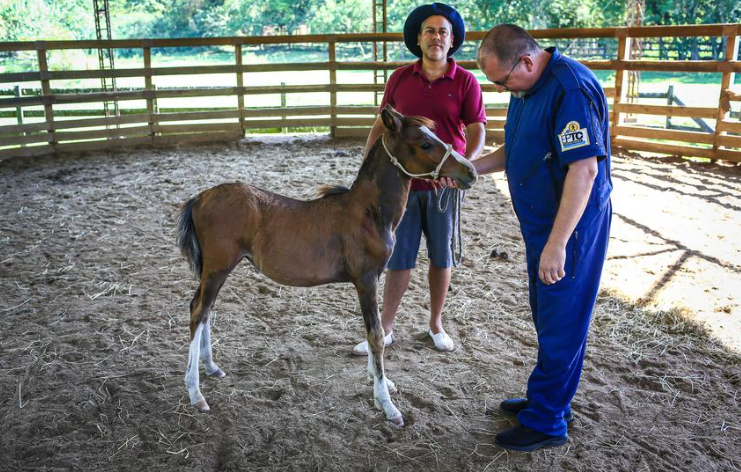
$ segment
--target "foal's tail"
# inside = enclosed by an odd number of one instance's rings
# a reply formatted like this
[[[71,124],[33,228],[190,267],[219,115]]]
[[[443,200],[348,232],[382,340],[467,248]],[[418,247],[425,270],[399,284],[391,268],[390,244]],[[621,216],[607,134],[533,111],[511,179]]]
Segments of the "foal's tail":
[[[178,218],[178,222],[177,243],[180,248],[183,255],[185,256],[197,278],[200,280],[202,268],[202,257],[200,245],[197,237],[196,230],[192,215],[192,208],[198,201],[198,195],[187,201],[180,210]]]

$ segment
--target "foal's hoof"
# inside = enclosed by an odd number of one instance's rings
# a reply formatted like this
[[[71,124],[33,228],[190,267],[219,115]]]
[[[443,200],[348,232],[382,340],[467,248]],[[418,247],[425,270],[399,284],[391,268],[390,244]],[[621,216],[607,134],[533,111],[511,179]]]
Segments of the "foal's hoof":
[[[206,412],[210,411],[210,407],[209,406],[205,400],[198,400],[194,405],[197,410],[202,412]]]
[[[404,425],[403,417],[400,413],[398,416],[391,418],[387,418],[388,421],[392,423],[395,427],[402,428]]]
[[[218,369],[211,373],[208,373],[209,376],[220,378],[223,378],[227,375],[220,369]]]

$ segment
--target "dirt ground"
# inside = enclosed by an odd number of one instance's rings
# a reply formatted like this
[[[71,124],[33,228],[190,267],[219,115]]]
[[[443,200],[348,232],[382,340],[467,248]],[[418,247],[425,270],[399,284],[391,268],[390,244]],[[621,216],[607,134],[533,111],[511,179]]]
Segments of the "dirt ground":
[[[188,305],[196,283],[174,243],[176,213],[181,202],[209,186],[238,179],[298,198],[312,198],[317,184],[351,184],[359,165],[362,143],[318,137],[276,137],[231,144],[89,153],[44,158],[7,160],[0,163],[0,289],[3,296],[0,341],[0,470],[448,470],[663,470],[741,470],[741,257],[740,222],[741,171],[736,167],[622,157],[614,157],[614,227],[602,291],[596,309],[581,385],[572,405],[575,416],[567,446],[530,453],[509,453],[492,445],[494,435],[514,422],[495,410],[502,398],[522,395],[538,348],[527,302],[523,246],[503,176],[483,179],[466,195],[463,220],[466,255],[462,267],[455,270],[444,320],[458,347],[454,353],[438,354],[424,335],[428,318],[428,297],[424,271],[416,271],[395,327],[397,342],[387,350],[387,373],[400,389],[393,398],[407,425],[397,430],[372,405],[372,389],[365,379],[366,360],[350,355],[351,347],[364,336],[355,292],[348,284],[305,289],[278,286],[243,263],[235,270],[219,296],[213,316],[214,358],[228,374],[223,380],[203,379],[202,389],[213,410],[205,415],[191,409],[183,382],[188,343]],[[493,249],[508,253],[508,259],[489,257]]]

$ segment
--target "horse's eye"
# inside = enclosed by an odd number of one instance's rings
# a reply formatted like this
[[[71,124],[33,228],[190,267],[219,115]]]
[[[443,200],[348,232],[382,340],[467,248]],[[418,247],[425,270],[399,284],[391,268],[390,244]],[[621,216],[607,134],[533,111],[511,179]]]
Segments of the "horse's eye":
[[[420,146],[423,150],[427,151],[431,149],[432,149],[433,145],[431,143],[427,142],[424,143],[420,145],[422,146]]]

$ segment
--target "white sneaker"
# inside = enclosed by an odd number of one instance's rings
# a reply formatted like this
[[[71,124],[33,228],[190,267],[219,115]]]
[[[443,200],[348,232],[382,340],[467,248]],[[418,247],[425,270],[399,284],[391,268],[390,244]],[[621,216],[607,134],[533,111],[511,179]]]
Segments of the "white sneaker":
[[[454,343],[451,337],[443,330],[441,333],[433,334],[431,330],[428,330],[428,334],[432,339],[437,350],[446,352],[453,351],[455,347]]]
[[[368,341],[366,340],[356,345],[353,349],[353,354],[359,356],[367,356],[369,349]],[[394,341],[393,336],[393,332],[389,332],[384,338],[384,345],[387,346],[391,345]]]

